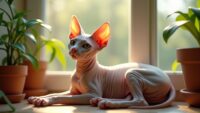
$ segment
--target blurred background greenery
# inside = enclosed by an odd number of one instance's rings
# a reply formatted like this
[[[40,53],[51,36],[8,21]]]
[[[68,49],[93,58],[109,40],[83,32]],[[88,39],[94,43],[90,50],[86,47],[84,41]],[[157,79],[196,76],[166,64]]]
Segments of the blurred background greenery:
[[[69,26],[71,19],[71,15],[76,15],[78,18],[85,32],[89,34],[93,33],[97,28],[101,26],[104,22],[109,21],[111,26],[111,38],[109,42],[109,45],[100,52],[98,56],[98,59],[101,64],[108,65],[112,65],[120,63],[128,62],[128,35],[129,31],[128,27],[129,23],[128,17],[130,16],[130,0],[58,0],[60,1],[54,0],[48,0],[47,3],[47,23],[51,25],[53,29],[51,34],[58,38],[67,44],[68,44],[69,40],[68,36],[69,34]],[[68,54],[68,51],[66,51],[67,63],[67,70],[71,70],[74,69],[74,62]],[[58,70],[62,69],[56,60],[54,62],[50,64],[49,69],[50,70]]]
[[[82,26],[86,33],[92,33],[101,25],[106,21],[109,21],[111,26],[111,39],[108,46],[99,53],[98,59],[101,64],[108,65],[113,65],[128,62],[128,45],[130,22],[130,14],[131,0],[47,0],[46,11],[47,23],[51,25],[53,29],[52,30],[52,37],[57,37],[61,40],[67,45],[69,41],[68,37],[69,31],[69,24],[71,20],[71,15],[76,15],[78,18]],[[192,6],[196,6],[196,0],[157,0],[157,46],[158,66],[164,70],[171,70],[171,64],[174,60],[176,55],[176,48],[185,47],[196,47],[197,45],[193,38],[187,38],[192,36],[188,33],[181,30],[173,35],[173,40],[169,40],[169,44],[165,44],[162,37],[162,32],[165,27],[175,19],[176,15],[175,15],[167,19],[167,15],[171,14],[177,10],[186,11],[187,7]],[[74,69],[74,61],[68,56],[68,51],[66,51],[67,63],[67,70],[71,70]],[[55,61],[49,65],[49,70],[60,70],[62,69],[58,62]]]
[[[171,66],[172,62],[176,59],[176,48],[182,48],[193,47],[197,47],[198,45],[193,38],[189,38],[191,37],[191,34],[190,33],[186,31],[186,32],[181,29],[172,36],[167,44],[163,41],[162,34],[163,29],[170,23],[174,22],[176,15],[176,14],[167,18],[168,15],[178,10],[185,12],[187,12],[187,8],[190,7],[196,7],[197,0],[157,0],[157,45],[158,49],[157,47],[158,54],[157,52],[158,60],[158,66],[164,70],[171,70]],[[179,69],[177,70],[180,70],[180,66]]]

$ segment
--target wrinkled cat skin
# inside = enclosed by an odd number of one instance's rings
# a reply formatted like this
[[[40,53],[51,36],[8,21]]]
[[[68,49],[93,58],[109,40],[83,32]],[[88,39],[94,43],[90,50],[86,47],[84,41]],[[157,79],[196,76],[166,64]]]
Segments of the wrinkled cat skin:
[[[74,60],[76,60],[76,68],[72,77],[71,87],[70,90],[62,93],[49,94],[49,95],[37,97],[29,97],[28,102],[37,106],[46,106],[54,104],[60,104],[73,105],[80,104],[84,105],[90,104],[93,106],[97,106],[101,109],[120,108],[160,108],[169,106],[173,100],[175,96],[175,90],[167,75],[158,68],[150,65],[137,63],[130,63],[122,64],[114,66],[104,66],[98,63],[96,59],[96,54],[107,45],[108,41],[110,37],[110,30],[109,23],[105,23],[99,28],[91,35],[85,34],[83,30],[76,17],[73,15],[70,27],[70,32],[69,39],[70,37],[69,49],[69,53]]]

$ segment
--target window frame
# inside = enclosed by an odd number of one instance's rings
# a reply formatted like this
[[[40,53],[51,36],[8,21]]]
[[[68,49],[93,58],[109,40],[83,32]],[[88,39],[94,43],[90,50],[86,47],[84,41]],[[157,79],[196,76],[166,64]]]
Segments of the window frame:
[[[130,14],[131,12],[129,19],[130,24],[129,29],[130,29],[129,38],[129,62],[136,62],[149,64],[157,66],[157,13],[157,0],[131,0],[130,9],[131,9]],[[71,75],[72,71],[47,71],[46,82],[45,86],[48,90],[53,91],[60,91],[67,90],[69,86],[65,87],[63,84],[67,82],[70,82]],[[45,15],[45,4],[46,0],[26,0],[25,5],[26,5],[25,9],[32,12],[28,13],[27,17],[30,18],[42,18],[40,19],[46,20]],[[176,89],[179,90],[186,87],[185,86],[184,81],[184,77],[182,76],[182,72],[177,72],[165,71],[169,76]],[[34,6],[38,6],[37,11]],[[57,79],[58,77],[63,78],[61,79]],[[42,55],[42,58],[44,58],[44,55]],[[58,84],[52,84],[52,82]],[[180,81],[181,82],[176,82],[176,81]]]
[[[156,11],[157,13],[156,2],[157,4],[156,0],[150,0],[152,1],[146,0],[131,0],[131,35],[129,39],[129,61],[132,62],[136,62],[149,64],[157,66],[157,41],[156,37],[157,27],[156,25],[157,19]]]

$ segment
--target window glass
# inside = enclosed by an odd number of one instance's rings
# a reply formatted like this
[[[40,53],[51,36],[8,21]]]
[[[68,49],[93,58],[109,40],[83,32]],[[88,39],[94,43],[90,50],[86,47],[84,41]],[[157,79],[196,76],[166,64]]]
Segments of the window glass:
[[[177,15],[175,13],[174,15],[167,18],[168,15],[178,10],[185,12],[187,12],[187,8],[191,6],[195,7],[196,5],[196,0],[157,0],[157,34],[158,42],[157,40],[158,60],[158,66],[163,69],[166,70],[171,70],[171,66],[172,62],[176,59],[176,48],[189,47],[197,47],[197,44],[193,38],[191,38],[192,36],[190,33],[184,30],[180,29],[170,38],[167,44],[164,41],[162,36],[163,30],[166,26],[175,21],[175,19]],[[180,71],[180,66],[179,69]]]
[[[112,65],[125,62],[128,62],[128,40],[129,28],[128,30],[129,21],[128,17],[130,16],[130,0],[58,0],[47,0],[47,12],[46,10],[47,18],[47,23],[51,25],[53,29],[51,35],[61,40],[67,45],[69,41],[68,37],[69,31],[69,24],[71,20],[71,15],[76,15],[78,18],[83,28],[86,33],[92,33],[106,21],[109,21],[111,26],[111,38],[108,46],[101,51],[98,56],[98,59],[101,64],[108,65]],[[67,63],[67,70],[71,70],[74,69],[74,61],[69,57],[68,52],[69,51],[66,51]],[[54,62],[49,65],[49,70],[60,70],[62,69],[60,64],[55,60]]]

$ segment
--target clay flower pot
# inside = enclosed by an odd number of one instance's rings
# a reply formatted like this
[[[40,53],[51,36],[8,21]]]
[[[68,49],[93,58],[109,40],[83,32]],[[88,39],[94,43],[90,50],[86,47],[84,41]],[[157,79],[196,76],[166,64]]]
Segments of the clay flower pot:
[[[184,76],[186,87],[186,89],[181,91],[185,96],[186,94],[186,101],[191,105],[196,106],[200,106],[200,101],[198,102],[194,102],[190,100],[199,100],[197,97],[200,98],[200,54],[200,48],[189,48],[187,49],[178,49],[177,52],[177,59],[181,64],[182,69]],[[195,98],[197,99],[193,99]],[[189,95],[191,96],[188,96]]]
[[[47,92],[48,91],[44,89],[45,76],[47,67],[47,62],[43,61],[39,61],[39,68],[34,68],[30,62],[26,61],[23,63],[26,65],[28,65],[28,75],[25,83],[25,87],[24,91],[26,94],[26,98],[30,96],[38,96],[45,95]]]
[[[23,91],[26,78],[28,70],[27,66],[19,65],[21,66],[0,66],[0,90],[2,90],[7,96],[11,102],[15,103],[19,102],[24,99],[25,95],[24,93],[23,95]]]

